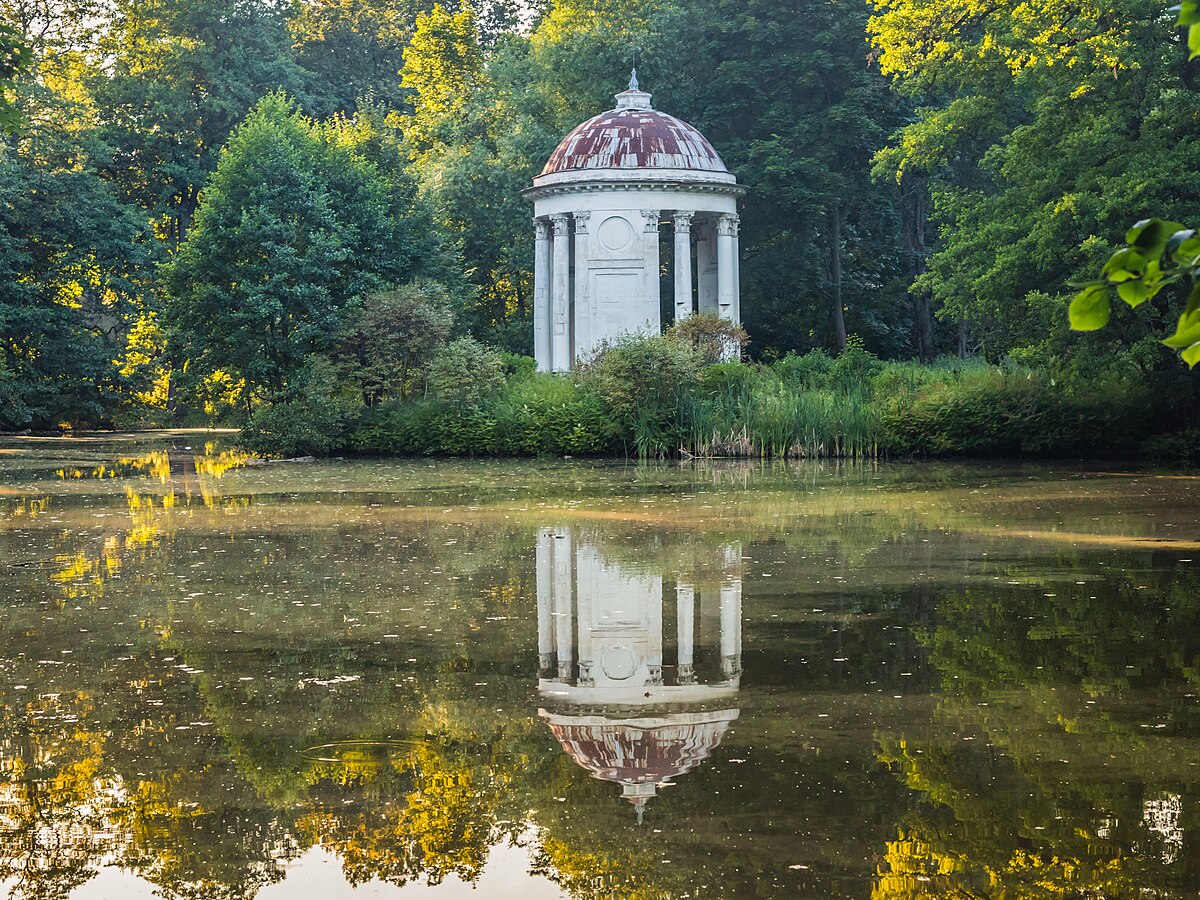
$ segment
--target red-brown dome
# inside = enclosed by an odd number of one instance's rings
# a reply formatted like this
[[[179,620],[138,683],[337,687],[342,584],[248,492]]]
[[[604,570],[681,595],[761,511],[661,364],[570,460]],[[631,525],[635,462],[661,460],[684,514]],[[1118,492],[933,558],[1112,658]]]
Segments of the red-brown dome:
[[[576,128],[560,143],[541,174],[545,176],[572,171],[604,169],[667,169],[727,173],[727,168],[714,148],[694,127],[674,117],[649,108],[649,94],[631,91],[618,96],[623,105],[594,117]]]

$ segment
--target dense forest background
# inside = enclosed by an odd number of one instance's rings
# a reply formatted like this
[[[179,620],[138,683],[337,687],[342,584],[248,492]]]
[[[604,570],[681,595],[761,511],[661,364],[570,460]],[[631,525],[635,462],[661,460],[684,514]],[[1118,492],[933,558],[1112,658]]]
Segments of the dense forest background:
[[[823,348],[903,361],[972,356],[1041,373],[1052,384],[1081,384],[1094,378],[1161,378],[1179,394],[1186,369],[1158,341],[1168,329],[1170,297],[1118,312],[1106,332],[1070,333],[1065,311],[1075,285],[1091,279],[1137,217],[1200,220],[1200,60],[1189,62],[1186,33],[1156,0],[1002,2],[798,0],[462,0],[0,0],[0,18],[31,50],[8,94],[22,120],[0,147],[0,427],[10,429],[234,421],[297,391],[345,381],[349,364],[365,406],[429,392],[431,346],[451,346],[459,371],[488,371],[475,340],[515,355],[531,352],[532,244],[531,212],[519,195],[569,129],[612,104],[637,50],[642,80],[657,106],[699,127],[750,191],[743,210],[743,306],[751,359],[770,361]]]

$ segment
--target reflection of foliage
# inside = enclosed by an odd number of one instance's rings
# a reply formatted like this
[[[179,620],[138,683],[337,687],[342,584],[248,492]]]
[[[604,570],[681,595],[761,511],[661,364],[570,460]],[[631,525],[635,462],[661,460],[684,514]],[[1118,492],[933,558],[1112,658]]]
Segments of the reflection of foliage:
[[[939,704],[934,735],[914,740],[889,734],[879,737],[878,758],[925,800],[890,844],[875,887],[877,900],[954,895],[1008,897],[1047,896],[1130,898],[1195,892],[1200,874],[1177,860],[1183,836],[1175,790],[1195,791],[1197,758],[1183,714],[1183,695],[1194,687],[1195,660],[1200,657],[1196,577],[1168,571],[1113,577],[1104,584],[1060,585],[1052,592],[1020,586],[971,590],[944,599],[924,639],[948,697]],[[1147,695],[1155,697],[1156,713],[1147,711]],[[1130,558],[1123,571],[1136,571],[1136,560]]]
[[[392,771],[359,771],[372,786],[372,803],[356,805],[351,813],[342,812],[334,803],[329,810],[306,817],[297,824],[309,838],[331,847],[340,855],[348,880],[355,886],[377,879],[398,885],[423,877],[433,886],[453,874],[470,883],[480,875],[495,837],[495,810],[501,793],[511,776],[490,765],[481,765],[444,740],[420,742],[408,754],[392,763]]]
[[[23,710],[4,705],[2,724],[5,737],[0,740],[0,882],[12,882],[10,897],[14,900],[57,900],[93,876],[93,859],[108,849],[101,834],[104,818],[119,789],[100,777],[103,736],[76,723],[87,718],[94,705],[90,697],[78,694],[41,699],[24,705]]]

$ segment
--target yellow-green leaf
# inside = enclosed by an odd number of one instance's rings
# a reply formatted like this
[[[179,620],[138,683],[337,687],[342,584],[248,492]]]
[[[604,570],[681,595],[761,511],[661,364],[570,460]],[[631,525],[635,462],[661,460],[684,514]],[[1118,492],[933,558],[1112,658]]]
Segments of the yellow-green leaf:
[[[1070,306],[1069,312],[1070,328],[1077,331],[1091,331],[1101,329],[1107,325],[1111,316],[1111,304],[1107,289],[1102,285],[1089,285],[1075,297]]]

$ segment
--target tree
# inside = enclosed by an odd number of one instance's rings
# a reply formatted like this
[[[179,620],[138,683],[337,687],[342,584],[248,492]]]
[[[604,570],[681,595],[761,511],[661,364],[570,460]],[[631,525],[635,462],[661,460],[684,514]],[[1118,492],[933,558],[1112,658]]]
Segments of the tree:
[[[247,409],[256,400],[281,395],[308,355],[325,349],[340,320],[340,311],[352,297],[381,288],[409,269],[409,260],[394,258],[388,188],[375,166],[334,139],[335,135],[292,110],[290,102],[280,94],[261,100],[231,138],[204,196],[193,234],[164,271],[170,296],[167,312],[173,339],[189,353],[189,376],[194,381],[223,372],[242,382]]]
[[[147,274],[154,257],[143,221],[96,173],[96,161],[105,157],[109,149],[96,138],[87,99],[69,79],[80,72],[80,60],[68,41],[80,37],[79,24],[70,14],[56,19],[45,9],[33,3],[27,9],[4,10],[6,27],[16,30],[29,53],[20,55],[30,65],[15,101],[25,122],[19,133],[0,144],[0,398],[0,428],[50,428],[63,424],[100,424],[108,421],[124,387],[116,360],[131,328],[145,310]]]
[[[841,351],[850,332],[860,332],[873,349],[891,353],[907,350],[909,328],[883,289],[901,254],[895,199],[891,187],[869,182],[870,159],[899,119],[899,106],[869,62],[862,31],[866,16],[846,4],[708,1],[664,8],[653,24],[664,59],[659,68],[661,107],[692,122],[711,140],[751,195],[742,222],[742,287],[746,324],[757,348],[783,350],[826,343]]]
[[[1185,309],[1179,319],[1175,334],[1162,343],[1179,351],[1184,361],[1193,369],[1200,360],[1200,238],[1193,229],[1159,219],[1139,221],[1126,235],[1126,244],[1112,256],[1101,272],[1101,279],[1085,287],[1073,300],[1069,312],[1071,327],[1078,331],[1094,331],[1105,327],[1111,319],[1110,292],[1114,292],[1133,309],[1156,296],[1165,288],[1180,282],[1190,288]],[[1178,26],[1188,29],[1188,63],[1200,56],[1200,2],[1189,0],[1179,7]]]
[[[430,13],[418,17],[414,34],[404,53],[404,66],[401,72],[401,85],[412,93],[413,114],[406,121],[405,133],[417,159],[440,144],[450,143],[454,136],[454,126],[462,120],[476,86],[483,75],[484,59],[473,8],[465,1],[457,13],[438,3]]]
[[[263,95],[281,89],[296,93],[301,86],[301,73],[293,60],[283,5],[261,0],[115,0],[112,19],[99,47],[108,64],[91,81],[106,138],[114,147],[114,157],[103,172],[146,210],[159,233],[173,249],[186,240],[206,181],[217,165],[219,151],[234,128]]]
[[[16,77],[29,68],[33,60],[32,48],[24,41],[17,30],[8,25],[0,24],[0,130],[10,132],[15,130],[26,120],[10,95],[13,82]]]
[[[450,294],[444,286],[433,282],[417,281],[393,290],[370,293],[356,300],[348,310],[336,335],[335,360],[347,370],[348,377],[358,385],[366,406],[374,406],[387,399],[402,399],[410,394],[412,375],[426,372],[436,350],[448,340],[454,321]]]
[[[397,75],[403,64],[403,52],[412,36],[416,17],[431,5],[423,0],[301,0],[294,5],[288,27],[295,43],[296,60],[303,71],[307,111],[316,116],[353,112],[360,101],[365,98],[393,109],[403,108],[404,98]]]
[[[972,340],[993,357],[1023,347],[1058,365],[1077,353],[1079,341],[1069,339],[1062,314],[1073,283],[1084,281],[1112,249],[1104,237],[1126,222],[1130,207],[1171,218],[1200,201],[1194,174],[1200,163],[1200,95],[1191,87],[1180,92],[1180,73],[1194,80],[1184,43],[1151,0],[1074,3],[963,5],[932,0],[881,1],[869,26],[881,68],[921,109],[914,122],[898,132],[886,152],[891,171],[928,177],[939,240],[913,290],[929,294],[944,320],[970,323]],[[1125,344],[1144,338],[1154,329],[1150,316],[1123,320]],[[1113,350],[1090,340],[1098,356],[1110,357]]]

